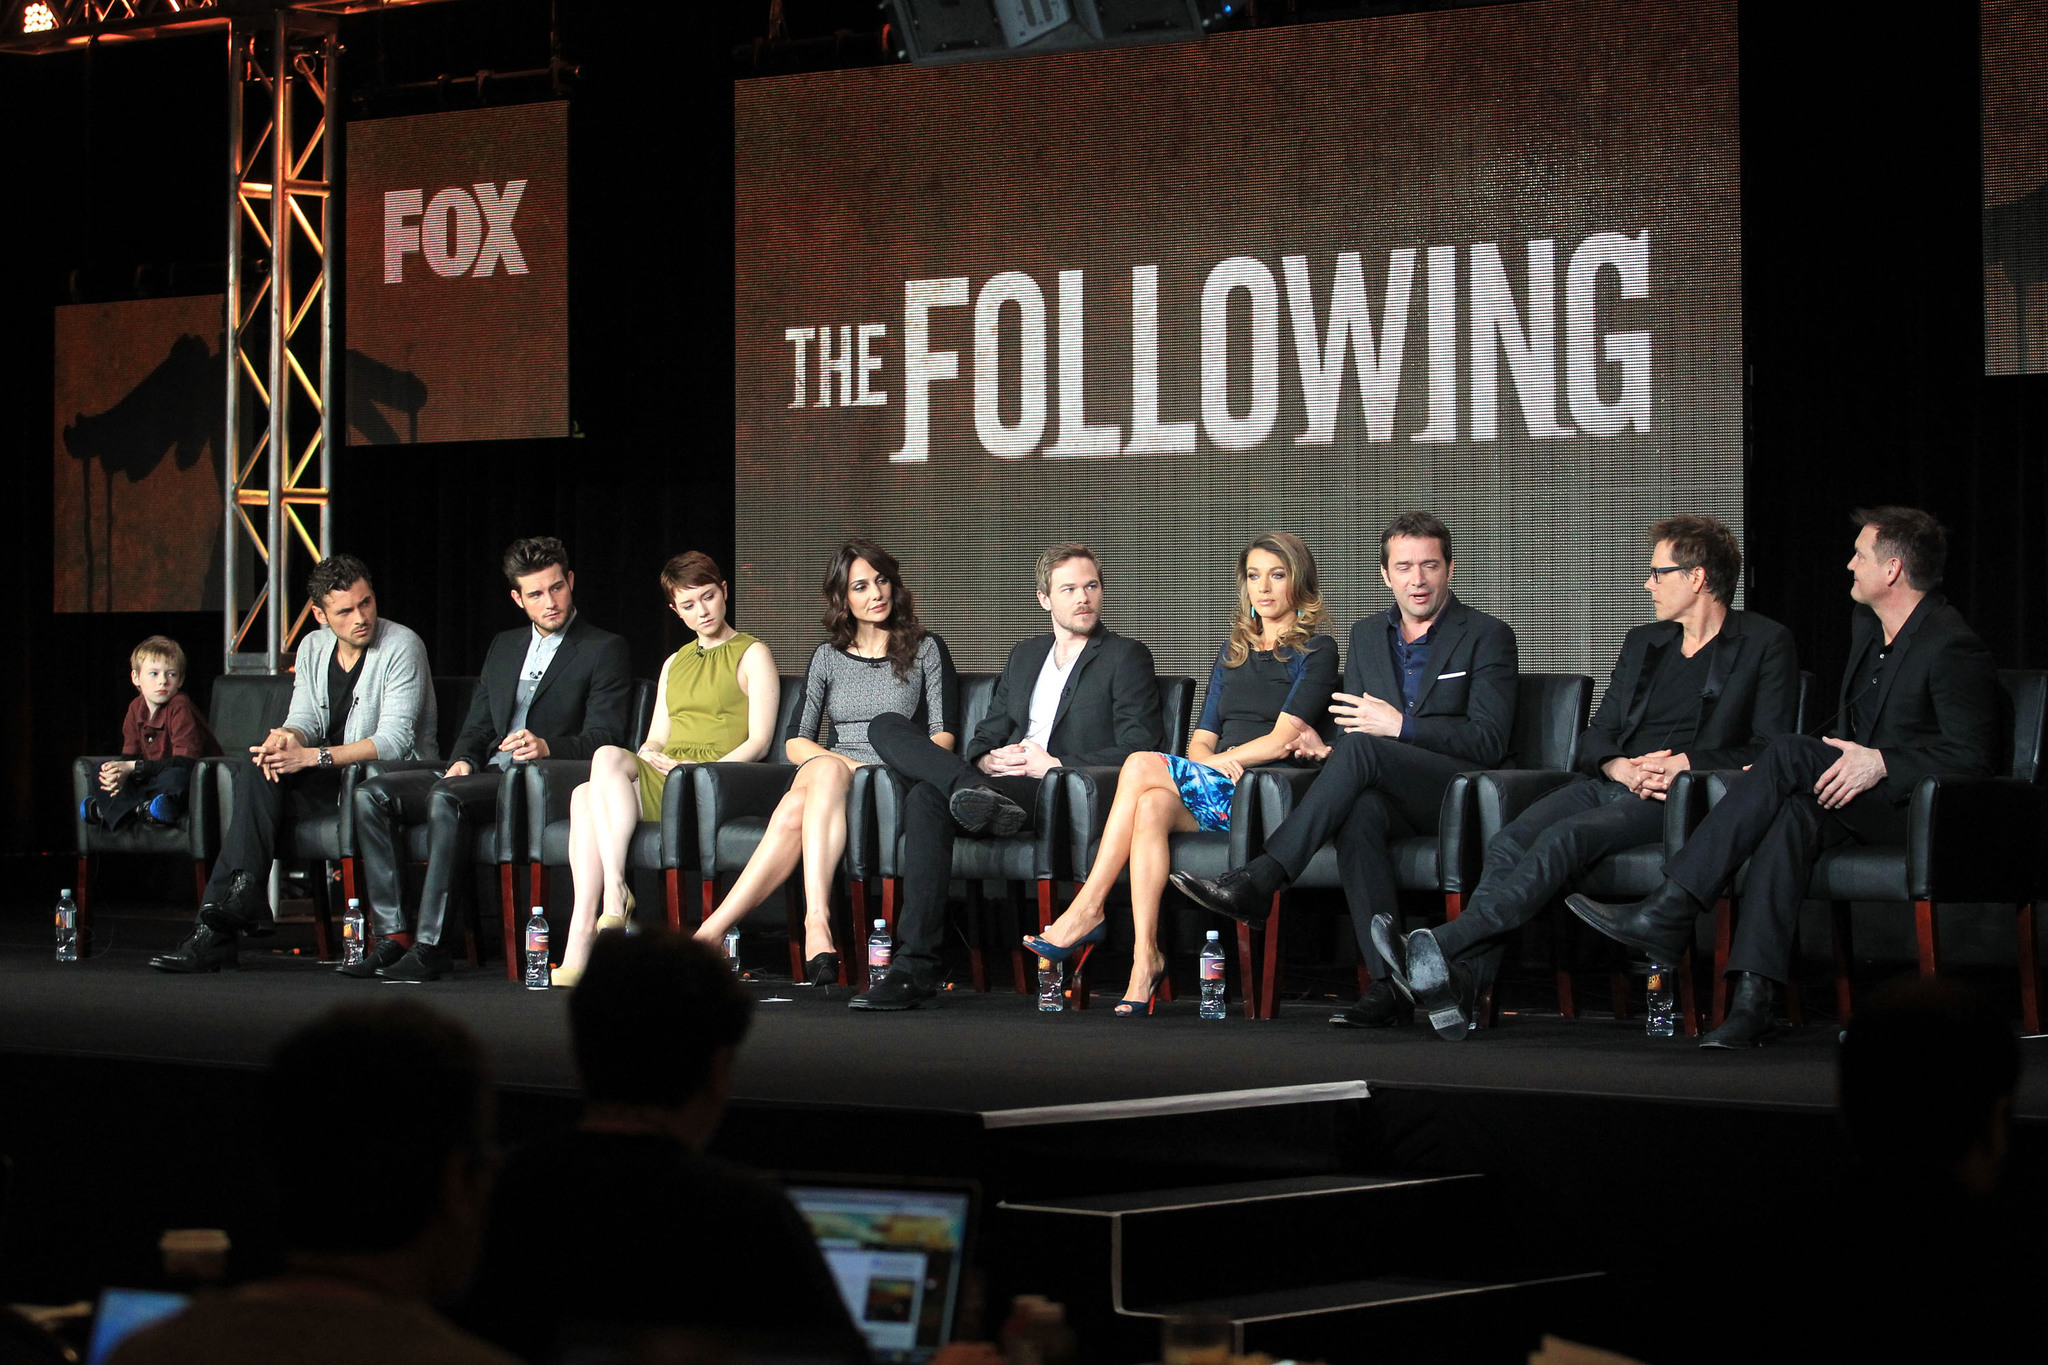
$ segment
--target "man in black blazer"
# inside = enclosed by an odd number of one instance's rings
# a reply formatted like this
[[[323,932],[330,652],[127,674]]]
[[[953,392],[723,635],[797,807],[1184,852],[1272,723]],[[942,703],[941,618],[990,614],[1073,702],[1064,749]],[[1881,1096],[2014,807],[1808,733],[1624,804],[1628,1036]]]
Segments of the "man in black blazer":
[[[1741,578],[1741,554],[1733,532],[1713,517],[1677,516],[1650,526],[1651,566],[1645,584],[1658,619],[1628,632],[1602,701],[1578,745],[1579,777],[1539,799],[1488,842],[1483,875],[1457,920],[1395,940],[1392,920],[1374,922],[1374,937],[1398,977],[1404,977],[1441,1038],[1460,1039],[1471,1027],[1478,992],[1496,973],[1508,935],[1546,908],[1576,877],[1604,856],[1661,839],[1665,798],[1672,779],[1688,768],[1738,768],[1754,762],[1770,740],[1795,728],[1799,681],[1794,641],[1782,624],[1728,607]]]
[[[1575,894],[1566,903],[1587,924],[1662,963],[1675,963],[1692,941],[1694,917],[1715,900],[1746,859],[1750,866],[1728,967],[1734,990],[1727,1020],[1700,1042],[1703,1047],[1753,1047],[1771,1036],[1775,984],[1789,980],[1797,918],[1817,854],[1840,842],[1896,843],[1904,839],[1912,791],[1929,774],[1986,775],[1993,771],[2000,723],[1996,667],[1986,646],[1937,591],[1946,557],[1945,531],[1932,516],[1912,508],[1882,507],[1853,513],[1860,530],[1849,566],[1857,612],[1852,622],[1851,649],[1831,738],[1780,735],[1748,772],[1735,778],[1726,795],[1668,864],[1664,883],[1649,899],[1631,904],[1606,905]]]
[[[469,863],[475,821],[494,819],[503,771],[513,763],[543,758],[588,759],[601,745],[628,745],[632,686],[628,646],[622,638],[582,621],[573,605],[574,576],[560,540],[544,537],[516,540],[505,553],[502,569],[529,624],[494,637],[446,771],[420,770],[389,773],[361,784],[355,793],[355,822],[364,872],[365,914],[376,935],[360,962],[338,968],[345,975],[411,982],[433,981],[452,974],[452,957],[442,945],[450,889]],[[401,896],[403,830],[418,823],[430,824],[429,860],[415,930],[408,932]]]
[[[1505,759],[1517,701],[1518,657],[1514,632],[1505,622],[1461,603],[1450,590],[1454,567],[1450,533],[1433,513],[1409,512],[1395,518],[1382,535],[1382,577],[1396,598],[1394,607],[1356,622],[1348,644],[1344,692],[1337,693],[1330,710],[1347,734],[1331,747],[1308,735],[1296,747],[1304,756],[1326,758],[1326,765],[1297,806],[1248,865],[1212,880],[1174,872],[1171,884],[1200,905],[1242,922],[1263,923],[1274,894],[1301,874],[1321,846],[1335,837],[1341,876],[1360,948],[1374,983],[1358,1003],[1331,1016],[1340,1026],[1377,1027],[1410,1022],[1414,1004],[1387,974],[1369,936],[1370,918],[1395,911],[1399,894],[1387,842],[1392,838],[1436,832],[1443,795],[1456,773],[1500,765]]]
[[[930,743],[922,728],[887,713],[870,723],[869,739],[886,764],[913,784],[905,801],[904,899],[892,968],[880,984],[850,1001],[854,1009],[890,1011],[912,1008],[937,993],[944,911],[956,834],[1010,836],[1030,827],[1043,774],[1061,765],[1116,766],[1134,752],[1160,748],[1163,734],[1153,656],[1142,642],[1115,634],[1101,625],[1102,575],[1098,559],[1085,545],[1069,542],[1048,548],[1037,564],[1037,601],[1051,616],[1053,631],[1013,646],[985,717],[957,756]]]

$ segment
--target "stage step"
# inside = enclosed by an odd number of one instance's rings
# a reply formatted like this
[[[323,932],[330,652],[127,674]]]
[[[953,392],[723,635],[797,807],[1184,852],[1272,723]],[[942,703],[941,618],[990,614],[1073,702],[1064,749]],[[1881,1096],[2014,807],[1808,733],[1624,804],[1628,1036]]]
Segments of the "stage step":
[[[1517,1314],[1496,1312],[1496,1304],[1584,1277],[1529,1272],[1486,1247],[1487,1183],[1475,1174],[1396,1174],[1302,1176],[1185,1188],[1038,1200],[1012,1199],[998,1205],[1010,1229],[1042,1247],[1058,1247],[1071,1273],[1058,1286],[1092,1357],[1156,1349],[1159,1317],[1172,1312],[1199,1311],[1221,1314],[1237,1324],[1238,1350],[1275,1349],[1340,1358],[1348,1342],[1392,1314],[1404,1320],[1403,1336],[1472,1341],[1459,1316],[1485,1320],[1484,1335],[1497,1338]],[[1486,1312],[1471,1314],[1477,1298],[1489,1302]]]

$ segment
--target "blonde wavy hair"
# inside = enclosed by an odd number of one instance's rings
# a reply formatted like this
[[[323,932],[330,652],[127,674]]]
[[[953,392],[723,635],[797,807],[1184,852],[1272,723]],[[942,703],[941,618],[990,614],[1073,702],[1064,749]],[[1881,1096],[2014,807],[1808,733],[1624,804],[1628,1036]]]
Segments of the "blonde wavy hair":
[[[1287,532],[1270,532],[1256,537],[1242,549],[1237,562],[1237,608],[1225,657],[1225,666],[1234,668],[1243,664],[1253,650],[1262,644],[1260,619],[1252,607],[1246,585],[1248,557],[1255,550],[1263,550],[1277,557],[1285,567],[1295,615],[1274,645],[1275,658],[1285,659],[1292,650],[1305,648],[1307,641],[1320,632],[1326,618],[1317,566],[1311,551],[1299,537]]]

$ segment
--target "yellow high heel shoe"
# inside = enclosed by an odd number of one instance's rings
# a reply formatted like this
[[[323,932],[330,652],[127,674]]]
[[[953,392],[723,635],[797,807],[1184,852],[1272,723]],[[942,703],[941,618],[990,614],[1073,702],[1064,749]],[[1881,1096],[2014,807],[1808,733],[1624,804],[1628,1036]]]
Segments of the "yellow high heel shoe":
[[[625,892],[624,901],[625,909],[623,914],[601,914],[596,923],[596,932],[627,929],[636,905],[636,899],[629,885]]]

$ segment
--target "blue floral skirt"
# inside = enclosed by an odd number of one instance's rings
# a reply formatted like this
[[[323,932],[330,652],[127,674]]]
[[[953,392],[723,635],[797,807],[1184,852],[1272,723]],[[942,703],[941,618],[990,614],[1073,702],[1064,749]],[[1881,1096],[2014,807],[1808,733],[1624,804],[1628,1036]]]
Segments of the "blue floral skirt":
[[[1218,771],[1185,758],[1169,754],[1164,755],[1185,807],[1194,815],[1200,830],[1220,833],[1229,829],[1235,783]]]

